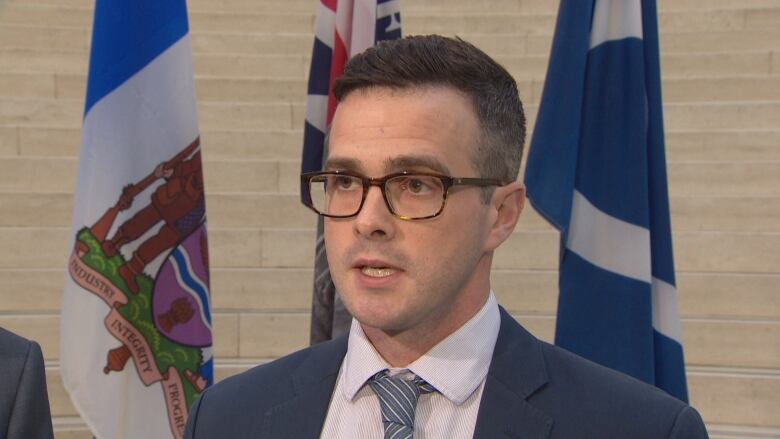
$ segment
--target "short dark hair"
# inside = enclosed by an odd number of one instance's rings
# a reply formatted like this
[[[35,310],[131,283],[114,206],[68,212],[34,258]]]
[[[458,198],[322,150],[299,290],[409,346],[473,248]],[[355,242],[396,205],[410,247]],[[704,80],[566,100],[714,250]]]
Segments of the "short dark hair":
[[[469,97],[473,104],[480,126],[480,138],[472,161],[480,177],[497,179],[507,182],[516,180],[519,172],[525,139],[526,120],[515,80],[504,68],[477,47],[458,38],[450,38],[436,35],[409,37],[381,42],[350,59],[342,76],[336,80],[333,87],[334,94],[339,103],[352,91],[377,87],[388,87],[394,89],[404,89],[432,85],[450,86]],[[489,202],[493,188],[488,188],[483,201]]]

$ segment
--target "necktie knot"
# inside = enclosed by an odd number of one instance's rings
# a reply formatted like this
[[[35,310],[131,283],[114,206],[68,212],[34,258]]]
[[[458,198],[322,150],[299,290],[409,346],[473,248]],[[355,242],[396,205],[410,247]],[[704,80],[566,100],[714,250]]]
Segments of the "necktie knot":
[[[415,410],[420,394],[434,392],[434,388],[420,377],[416,377],[412,380],[405,380],[397,376],[389,376],[388,371],[384,370],[372,377],[369,384],[379,398],[385,435],[385,438],[402,439],[413,439]]]

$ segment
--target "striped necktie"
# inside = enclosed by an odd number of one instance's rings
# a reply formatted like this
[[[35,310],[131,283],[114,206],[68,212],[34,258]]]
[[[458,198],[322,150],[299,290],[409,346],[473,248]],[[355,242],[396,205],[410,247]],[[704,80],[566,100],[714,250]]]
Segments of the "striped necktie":
[[[420,393],[432,393],[435,389],[421,378],[417,377],[410,381],[404,380],[399,377],[392,377],[388,375],[388,370],[383,370],[375,375],[368,383],[379,398],[381,408],[385,439],[413,439],[415,410]]]

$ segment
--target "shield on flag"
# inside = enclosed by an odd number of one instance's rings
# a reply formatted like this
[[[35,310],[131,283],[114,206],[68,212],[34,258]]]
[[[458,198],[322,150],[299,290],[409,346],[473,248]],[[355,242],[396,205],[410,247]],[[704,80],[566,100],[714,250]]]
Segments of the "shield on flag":
[[[212,344],[211,329],[211,317],[208,304],[208,260],[205,227],[201,225],[172,250],[155,277],[155,282],[152,292],[152,310],[155,326],[162,335],[179,344],[195,347],[208,347]]]

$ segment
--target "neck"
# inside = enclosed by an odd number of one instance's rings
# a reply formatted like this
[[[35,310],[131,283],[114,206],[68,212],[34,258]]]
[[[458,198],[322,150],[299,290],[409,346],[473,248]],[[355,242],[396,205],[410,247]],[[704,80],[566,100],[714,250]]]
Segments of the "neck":
[[[488,269],[484,271],[487,275],[477,276],[470,280],[457,299],[445,309],[440,310],[434,315],[428,316],[426,320],[411,328],[398,331],[391,331],[368,326],[361,323],[361,327],[369,340],[377,351],[391,367],[406,367],[461,327],[479,312],[487,301],[490,293],[489,270],[489,260]]]

